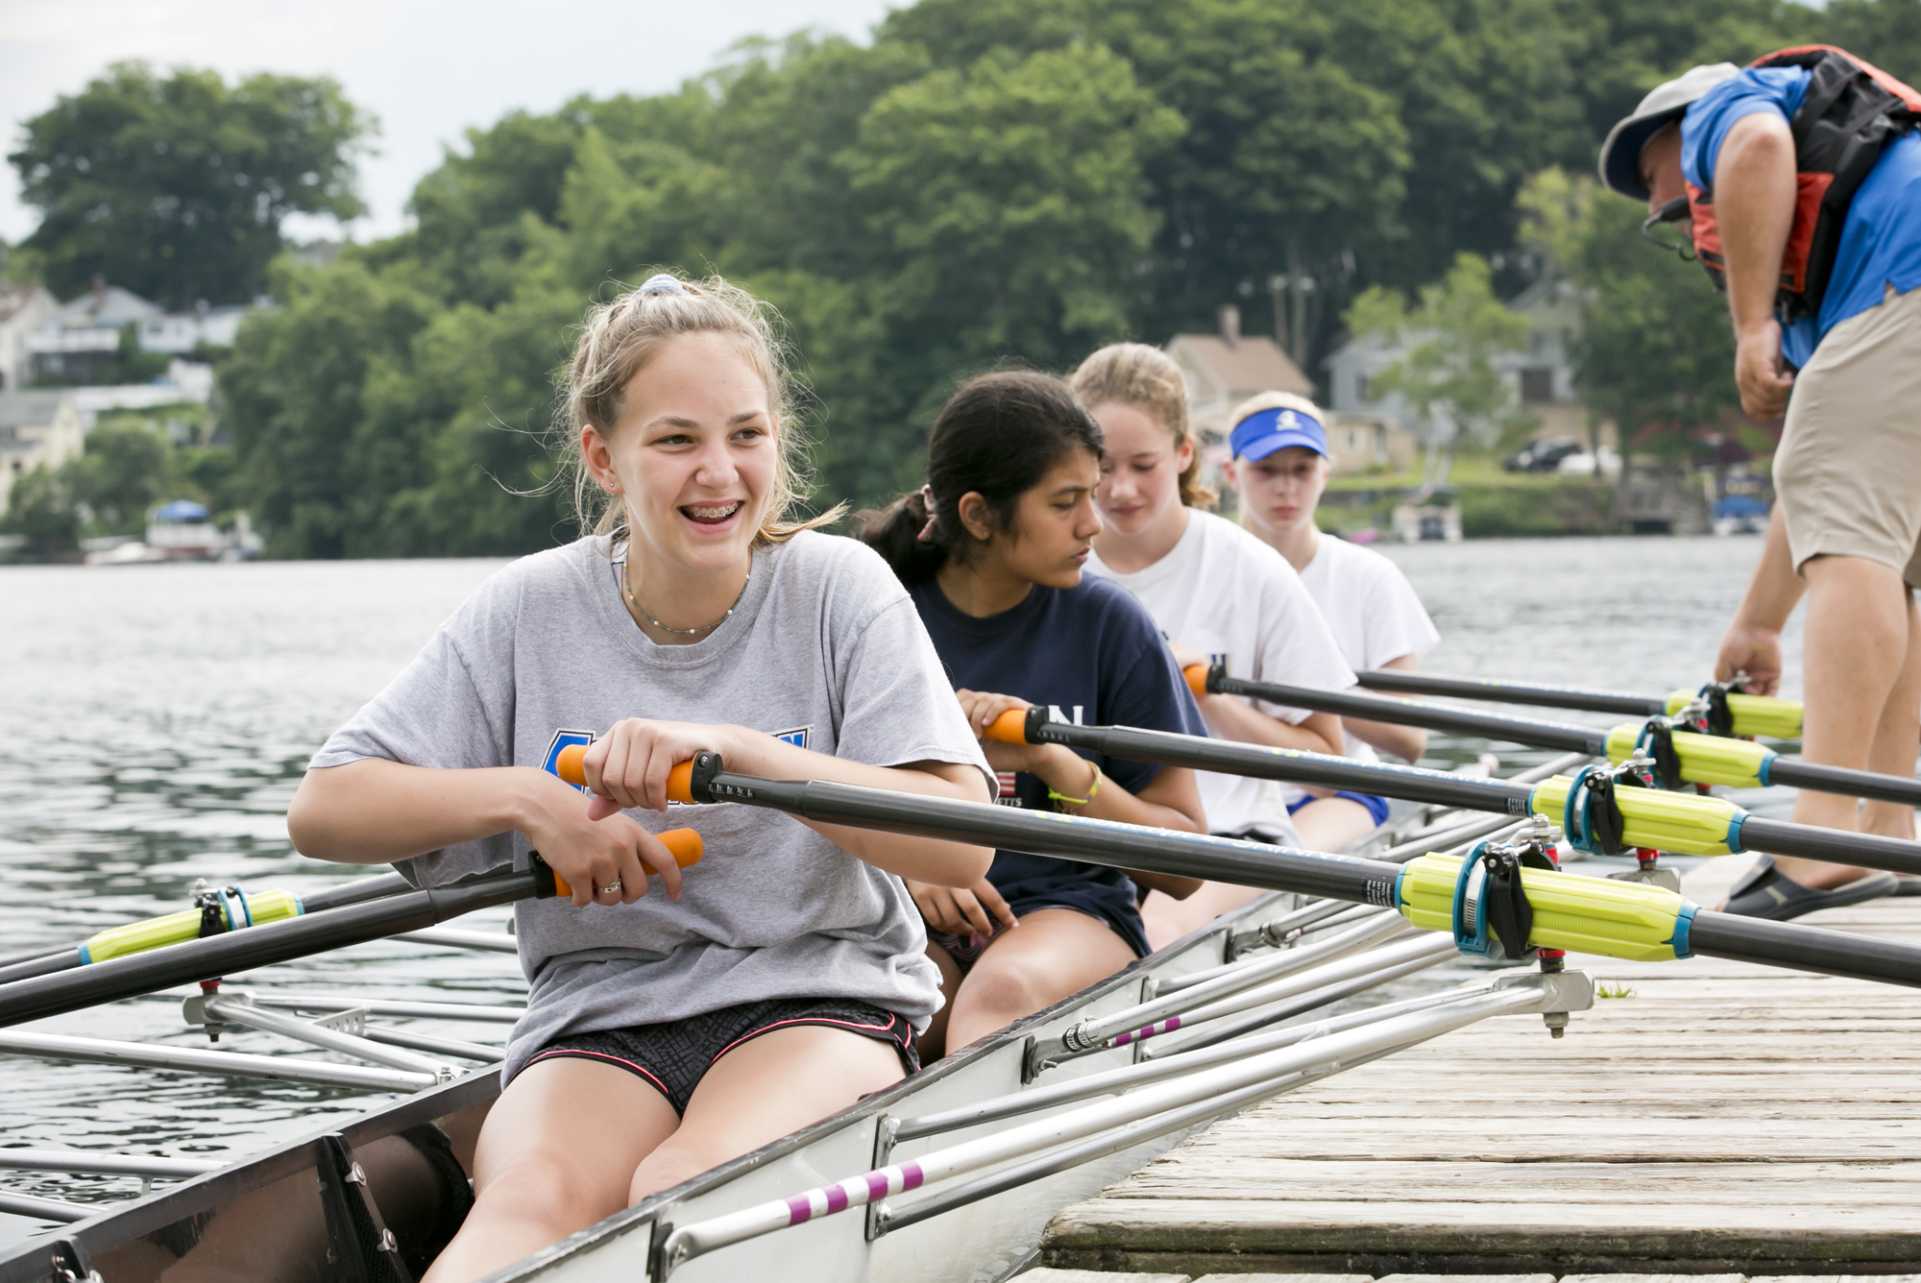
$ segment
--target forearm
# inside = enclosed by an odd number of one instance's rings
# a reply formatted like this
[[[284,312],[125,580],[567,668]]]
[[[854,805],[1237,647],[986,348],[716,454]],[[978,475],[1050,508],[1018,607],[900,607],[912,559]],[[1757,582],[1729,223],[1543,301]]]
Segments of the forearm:
[[[935,762],[913,767],[881,767],[815,752],[751,731],[725,760],[728,768],[770,779],[817,780],[982,804],[990,801],[986,782],[976,767]],[[984,877],[993,857],[993,849],[961,842],[910,836],[796,818],[859,859],[904,878],[950,887],[969,887]]]
[[[1068,804],[1065,809],[1076,816],[1192,833],[1205,833],[1206,824],[1193,772],[1184,768],[1165,767],[1139,795],[1131,792],[1098,770],[1098,765],[1061,746],[1048,746],[1047,755],[1035,772],[1051,790],[1069,798],[1087,798],[1086,804]],[[1142,886],[1160,890],[1178,899],[1189,895],[1201,885],[1200,879],[1129,869],[1129,876]]]
[[[1364,742],[1376,749],[1410,763],[1417,762],[1425,753],[1428,732],[1424,729],[1397,724],[1348,718],[1343,720],[1345,728]],[[1382,670],[1413,673],[1417,666],[1415,655],[1400,655],[1379,665]]]
[[[1714,200],[1726,261],[1727,296],[1735,334],[1746,334],[1772,321],[1783,256],[1794,217],[1796,189],[1794,143],[1785,121],[1769,114],[1744,117],[1731,129],[1721,149],[1714,178]]]
[[[433,769],[381,759],[365,759],[340,766],[310,770],[302,780],[288,811],[288,833],[297,851],[311,857],[352,864],[390,863],[518,828],[533,790],[541,785],[541,773],[531,768]]]
[[[1296,725],[1262,712],[1243,697],[1217,694],[1206,696],[1200,701],[1202,710],[1210,725],[1221,737],[1255,745],[1339,756],[1343,748],[1342,719],[1332,713],[1313,713]]]
[[[1379,751],[1406,762],[1417,762],[1425,752],[1427,733],[1426,729],[1385,722],[1369,721],[1348,718],[1343,721],[1344,727],[1359,739]]]
[[[1773,512],[1764,542],[1762,555],[1736,617],[1736,624],[1776,632],[1782,629],[1804,592],[1805,584],[1794,571],[1782,509],[1777,503]]]

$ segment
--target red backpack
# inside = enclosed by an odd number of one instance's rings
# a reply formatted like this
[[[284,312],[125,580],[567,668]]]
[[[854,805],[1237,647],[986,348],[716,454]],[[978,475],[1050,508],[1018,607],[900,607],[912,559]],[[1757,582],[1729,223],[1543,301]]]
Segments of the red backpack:
[[[1833,268],[1848,206],[1888,144],[1921,123],[1921,93],[1862,59],[1831,45],[1810,45],[1783,49],[1756,59],[1750,67],[1804,67],[1812,73],[1803,101],[1789,122],[1797,157],[1795,211],[1781,267],[1774,308],[1784,323],[1817,313]],[[1718,289],[1725,289],[1725,259],[1711,196],[1689,183],[1690,235],[1698,258]]]

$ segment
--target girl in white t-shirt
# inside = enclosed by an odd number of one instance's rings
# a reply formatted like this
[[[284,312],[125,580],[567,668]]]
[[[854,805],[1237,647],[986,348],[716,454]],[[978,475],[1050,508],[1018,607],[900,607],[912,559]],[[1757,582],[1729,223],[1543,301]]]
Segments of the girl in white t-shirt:
[[[1214,500],[1195,480],[1197,457],[1186,415],[1186,389],[1179,367],[1157,348],[1131,343],[1106,346],[1086,359],[1072,377],[1073,389],[1102,427],[1109,458],[1097,496],[1104,523],[1088,568],[1129,588],[1146,606],[1184,665],[1222,656],[1236,677],[1340,690],[1353,684],[1353,675],[1294,570],[1271,549],[1231,523],[1202,509]],[[1199,707],[1215,737],[1322,753],[1339,753],[1342,733],[1339,717],[1223,695],[1202,696]],[[1201,773],[1202,802],[1213,832],[1294,842],[1280,791],[1265,782],[1232,775]],[[1255,889],[1211,882],[1183,901],[1152,893],[1142,907],[1150,944],[1158,947],[1260,894]]]
[[[1440,637],[1406,576],[1385,555],[1319,532],[1314,516],[1332,470],[1322,412],[1310,399],[1273,391],[1253,397],[1234,410],[1226,476],[1237,492],[1242,525],[1289,561],[1323,614],[1348,664],[1355,670],[1386,669],[1413,671],[1419,655],[1436,645]],[[1363,837],[1387,817],[1386,801],[1370,795],[1343,793],[1317,798],[1297,790],[1289,804],[1306,845],[1336,849]],[[1376,761],[1376,750],[1411,763],[1425,751],[1426,732],[1420,728],[1344,718],[1346,754]]]

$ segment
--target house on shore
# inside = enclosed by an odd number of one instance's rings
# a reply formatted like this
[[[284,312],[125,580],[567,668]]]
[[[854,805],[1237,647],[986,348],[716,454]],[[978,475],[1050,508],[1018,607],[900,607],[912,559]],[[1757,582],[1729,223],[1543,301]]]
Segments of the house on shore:
[[[18,390],[29,382],[29,363],[28,338],[47,324],[59,307],[51,294],[37,284],[14,286],[0,285],[0,393]]]
[[[1226,444],[1234,408],[1259,392],[1278,391],[1315,399],[1315,385],[1272,337],[1242,335],[1240,309],[1228,304],[1219,310],[1219,328],[1214,334],[1178,334],[1164,348],[1181,368],[1188,386],[1190,423],[1202,445],[1204,480],[1217,486],[1220,466],[1228,458]],[[1326,424],[1331,458],[1337,471],[1351,473],[1400,469],[1411,466],[1419,447],[1406,427],[1380,416],[1330,414]]]
[[[122,288],[98,281],[86,292],[58,306],[26,336],[31,382],[70,385],[107,382],[119,363],[124,335],[130,330],[142,353],[183,359],[204,348],[231,348],[243,318],[260,304],[201,306],[189,312],[169,313],[156,304]]]
[[[1495,358],[1495,369],[1510,385],[1519,408],[1537,420],[1534,436],[1588,439],[1588,415],[1575,390],[1573,351],[1579,328],[1579,309],[1570,284],[1543,278],[1510,301],[1508,307],[1528,319],[1528,334],[1522,346]],[[1330,355],[1328,403],[1337,415],[1413,427],[1405,399],[1382,391],[1375,380],[1427,335],[1409,334],[1392,346],[1372,337],[1352,338]],[[1603,427],[1603,442],[1612,443],[1612,427]]]
[[[165,382],[100,387],[31,389],[0,392],[0,515],[7,511],[12,489],[21,476],[37,467],[56,469],[82,452],[89,432],[104,415],[125,412],[141,413],[153,419],[175,445],[190,439],[212,394],[212,376],[208,367],[175,361]],[[183,413],[168,415],[173,408]]]

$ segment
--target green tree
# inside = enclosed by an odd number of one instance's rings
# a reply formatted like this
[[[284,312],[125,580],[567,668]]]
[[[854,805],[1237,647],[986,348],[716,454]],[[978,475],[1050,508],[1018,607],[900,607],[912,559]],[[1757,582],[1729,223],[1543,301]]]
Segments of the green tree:
[[[324,558],[372,554],[382,540],[380,521],[390,494],[421,483],[427,445],[435,424],[429,419],[388,435],[367,435],[366,392],[371,375],[396,367],[392,377],[406,381],[411,344],[441,307],[408,282],[375,272],[358,259],[344,258],[328,268],[284,270],[277,287],[282,306],[249,317],[219,377],[226,428],[234,440],[238,466],[253,497],[248,505],[264,526],[270,556]]]
[[[916,381],[921,402],[942,396],[955,374],[1009,357],[1061,369],[1098,343],[1129,333],[1132,286],[1158,221],[1147,199],[1144,162],[1179,138],[1182,121],[1138,85],[1128,64],[1104,46],[1082,45],[1021,57],[991,54],[964,73],[941,69],[890,91],[873,104],[862,123],[858,147],[841,158],[870,234],[883,252],[879,298],[887,311],[893,352]]]
[[[148,511],[171,491],[174,471],[171,447],[165,438],[147,422],[132,420],[104,420],[90,429],[81,455],[62,466],[73,498],[89,515],[89,533],[135,535],[144,532]]]
[[[1414,303],[1394,291],[1376,287],[1358,297],[1347,314],[1347,327],[1357,337],[1401,348],[1398,357],[1370,380],[1385,395],[1402,397],[1425,448],[1424,483],[1431,488],[1445,483],[1454,450],[1464,438],[1490,444],[1512,425],[1518,413],[1515,391],[1496,366],[1498,356],[1518,349],[1526,339],[1527,319],[1506,307],[1494,294],[1490,265],[1480,257],[1463,253],[1441,281],[1422,288]]]
[[[353,218],[363,211],[354,189],[356,160],[374,127],[372,119],[348,102],[333,79],[258,74],[230,86],[215,72],[181,68],[164,77],[142,63],[117,63],[83,90],[24,122],[24,143],[8,157],[20,175],[23,201],[40,211],[42,222],[24,244],[35,253],[50,289],[63,296],[78,292],[96,275],[170,306],[249,300],[264,287],[267,265],[282,246],[281,223],[292,212]]]
[[[65,471],[38,466],[16,478],[10,490],[8,506],[0,528],[9,533],[26,536],[28,556],[41,560],[66,559],[77,552],[81,529],[80,508]]]

